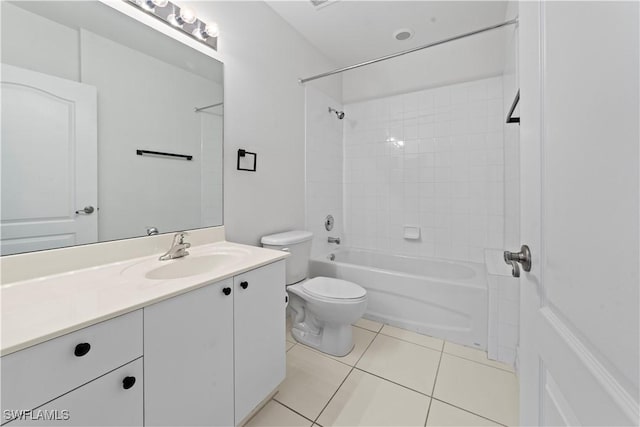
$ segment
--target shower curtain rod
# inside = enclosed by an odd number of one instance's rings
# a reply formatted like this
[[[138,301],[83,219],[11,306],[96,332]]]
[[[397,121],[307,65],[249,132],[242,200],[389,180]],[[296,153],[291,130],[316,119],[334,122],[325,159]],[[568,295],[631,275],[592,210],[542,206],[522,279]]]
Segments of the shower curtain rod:
[[[196,112],[199,112],[203,110],[219,106],[223,105],[223,102],[219,102],[221,103],[218,103],[202,107],[196,108],[198,107],[194,108],[195,113]]]
[[[349,66],[337,69],[327,72],[302,79],[298,79],[299,84],[303,84],[307,82],[347,71],[357,68],[372,64],[394,58],[435,46],[457,40],[506,26],[516,24],[518,23],[518,17],[512,19],[499,24],[494,25],[473,31],[448,38],[424,45],[402,51]]]

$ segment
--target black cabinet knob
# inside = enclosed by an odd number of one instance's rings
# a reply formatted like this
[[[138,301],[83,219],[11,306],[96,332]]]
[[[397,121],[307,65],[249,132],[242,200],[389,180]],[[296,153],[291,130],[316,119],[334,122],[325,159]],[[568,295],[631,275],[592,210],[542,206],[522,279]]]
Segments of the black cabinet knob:
[[[222,289],[223,293],[228,296],[231,292],[231,288],[230,287],[226,287]]]
[[[79,343],[81,344],[77,344],[74,350],[74,353],[76,357],[81,357],[85,355],[90,351],[91,347],[92,346],[88,343]]]
[[[248,285],[248,282],[246,281],[242,281],[240,284],[241,288],[243,289],[247,289]]]
[[[122,382],[123,384],[123,388],[126,389],[130,389],[135,384],[136,380],[136,378],[132,376],[128,376],[124,378]]]

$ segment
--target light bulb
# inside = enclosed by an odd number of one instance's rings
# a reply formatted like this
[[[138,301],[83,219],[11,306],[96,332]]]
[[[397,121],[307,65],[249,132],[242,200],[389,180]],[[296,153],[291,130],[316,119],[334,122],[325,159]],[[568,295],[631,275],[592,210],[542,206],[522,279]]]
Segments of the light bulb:
[[[173,13],[167,16],[167,21],[172,25],[175,27],[182,27],[181,19]]]
[[[180,9],[180,17],[185,23],[190,24],[194,23],[196,20],[196,16],[193,10],[185,7]]]
[[[200,27],[202,26],[198,26],[192,31],[192,35],[200,40],[205,40],[209,37],[207,33]]]
[[[155,7],[154,3],[150,0],[144,0],[139,3],[141,7],[145,10],[149,12],[153,12],[155,8]]]
[[[204,33],[210,37],[217,37],[219,33],[219,28],[217,24],[215,23],[210,23],[206,25],[204,29]]]
[[[158,7],[164,7],[168,4],[168,0],[152,0],[153,3]]]

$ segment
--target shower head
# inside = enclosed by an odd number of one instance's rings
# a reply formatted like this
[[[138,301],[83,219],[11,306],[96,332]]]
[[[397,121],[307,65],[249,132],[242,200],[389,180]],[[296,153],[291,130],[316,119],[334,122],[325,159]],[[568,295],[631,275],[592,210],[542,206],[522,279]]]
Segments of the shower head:
[[[345,114],[343,111],[338,111],[330,107],[329,106],[328,110],[330,114],[332,112],[336,114],[337,118],[341,120],[344,118]]]

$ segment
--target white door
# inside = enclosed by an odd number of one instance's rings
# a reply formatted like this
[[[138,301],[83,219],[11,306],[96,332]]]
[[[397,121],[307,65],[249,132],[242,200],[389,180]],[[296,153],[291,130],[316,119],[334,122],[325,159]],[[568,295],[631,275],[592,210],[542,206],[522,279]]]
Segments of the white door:
[[[521,275],[520,401],[522,425],[637,425],[639,392],[639,148],[639,2],[520,2],[521,157],[521,200],[522,242],[532,248],[532,271]]]
[[[0,253],[4,255],[21,252],[97,242],[97,128],[96,91],[95,87],[33,71],[3,64],[1,79],[2,114],[1,139],[1,198]],[[86,207],[93,207],[92,214],[81,211]]]

